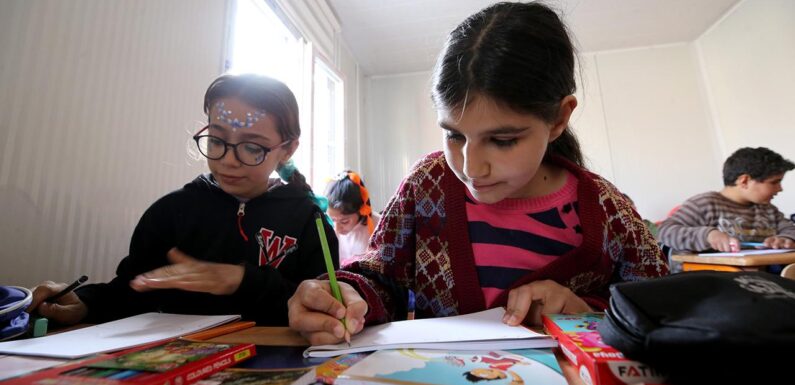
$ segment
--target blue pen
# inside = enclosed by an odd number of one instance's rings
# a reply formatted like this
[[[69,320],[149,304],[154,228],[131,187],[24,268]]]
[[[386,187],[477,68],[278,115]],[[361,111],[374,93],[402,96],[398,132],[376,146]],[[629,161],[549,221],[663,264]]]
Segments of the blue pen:
[[[415,296],[414,292],[410,289],[408,289],[408,301],[407,316],[407,320],[413,320],[415,316]]]
[[[761,242],[741,242],[740,245],[745,247],[749,247],[760,248],[765,247],[765,244]]]

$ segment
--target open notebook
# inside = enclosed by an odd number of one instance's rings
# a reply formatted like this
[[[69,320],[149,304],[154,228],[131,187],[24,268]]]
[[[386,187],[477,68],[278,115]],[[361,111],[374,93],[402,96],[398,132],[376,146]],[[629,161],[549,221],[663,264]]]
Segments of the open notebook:
[[[509,326],[501,322],[505,308],[496,308],[480,312],[457,316],[394,322],[367,327],[359,334],[352,336],[350,348],[347,343],[313,346],[306,349],[304,355],[308,357],[330,357],[342,354],[388,349],[410,348],[423,349],[467,350],[497,350],[554,347],[558,344],[552,337],[530,330],[522,326]]]
[[[240,315],[218,315],[214,316],[200,315],[188,315],[161,313],[146,313],[110,322],[66,332],[35,338],[0,343],[0,353],[19,355],[26,355],[65,358],[75,358],[133,347],[153,342],[161,341],[206,329],[239,319]]]

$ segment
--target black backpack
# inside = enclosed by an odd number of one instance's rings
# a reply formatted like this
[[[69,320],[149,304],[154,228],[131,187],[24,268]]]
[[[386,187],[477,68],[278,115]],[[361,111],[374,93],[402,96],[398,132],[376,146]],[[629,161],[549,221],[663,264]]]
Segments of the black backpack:
[[[795,281],[763,272],[731,272],[700,271],[683,273],[646,281],[615,284],[610,288],[611,296],[604,320],[597,326],[604,342],[620,350],[628,358],[643,362],[668,375],[669,383],[746,383],[751,384],[784,383],[795,384],[795,355],[791,353],[795,347]]]

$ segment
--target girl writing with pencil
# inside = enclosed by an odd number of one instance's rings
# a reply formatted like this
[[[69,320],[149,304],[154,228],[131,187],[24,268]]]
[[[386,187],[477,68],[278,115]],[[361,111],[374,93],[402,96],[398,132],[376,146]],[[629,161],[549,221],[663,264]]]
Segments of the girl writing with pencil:
[[[402,319],[406,316],[406,294],[410,288],[415,294],[417,318],[450,316],[505,306],[504,323],[539,325],[541,313],[572,313],[605,309],[610,283],[646,279],[668,274],[667,264],[653,237],[629,203],[613,185],[584,168],[579,145],[568,124],[576,105],[574,48],[563,24],[554,11],[538,3],[497,3],[469,17],[451,32],[435,68],[432,94],[444,140],[444,151],[431,154],[417,162],[388,204],[365,254],[337,273],[344,303],[335,301],[325,280],[304,281],[289,302],[290,326],[307,337],[312,344],[335,343],[366,325]]]
[[[224,75],[215,80],[206,91],[204,109],[208,116],[208,124],[193,136],[199,151],[206,157],[210,172],[158,200],[143,214],[133,234],[128,255],[119,264],[116,277],[108,283],[89,284],[62,296],[52,303],[44,301],[66,285],[47,282],[35,288],[30,310],[37,309],[40,314],[63,324],[82,322],[97,323],[151,311],[193,314],[242,314],[243,318],[270,325],[287,325],[287,301],[300,281],[326,271],[314,217],[319,210],[304,178],[289,161],[299,143],[300,130],[296,98],[284,84],[274,79],[255,75]],[[338,266],[336,237],[329,235],[334,264]],[[275,170],[281,178],[269,178]]]

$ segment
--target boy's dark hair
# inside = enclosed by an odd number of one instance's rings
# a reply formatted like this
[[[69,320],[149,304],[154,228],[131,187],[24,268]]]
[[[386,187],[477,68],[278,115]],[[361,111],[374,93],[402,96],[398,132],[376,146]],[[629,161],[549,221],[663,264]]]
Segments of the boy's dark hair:
[[[347,177],[343,177],[331,181],[326,187],[325,195],[329,203],[329,207],[340,210],[343,214],[347,215],[351,214],[358,213],[361,207],[364,203],[359,186]],[[342,175],[347,174],[350,170],[345,170]]]
[[[433,80],[432,98],[437,108],[463,109],[475,94],[487,97],[517,112],[533,114],[546,122],[551,122],[558,118],[561,99],[576,91],[574,48],[564,25],[556,13],[546,6],[538,3],[511,3],[505,2],[492,5],[469,17],[452,31],[436,63]],[[547,153],[561,156],[579,165],[583,165],[581,150],[575,135],[568,127],[557,139],[548,145]]]
[[[253,74],[229,75],[218,76],[208,88],[204,100],[204,111],[209,118],[211,106],[219,99],[229,97],[236,97],[253,107],[265,112],[273,117],[278,131],[283,141],[299,139],[301,132],[298,105],[295,97],[291,90],[281,81],[269,77]],[[290,176],[289,183],[295,183],[310,192],[312,191],[305,178],[301,173],[296,170]]]
[[[738,177],[744,174],[748,174],[753,180],[762,181],[771,176],[785,173],[795,168],[795,164],[791,161],[784,158],[779,154],[765,147],[752,148],[748,147],[744,147],[737,150],[725,160],[723,167],[723,178],[725,186],[734,186]]]

